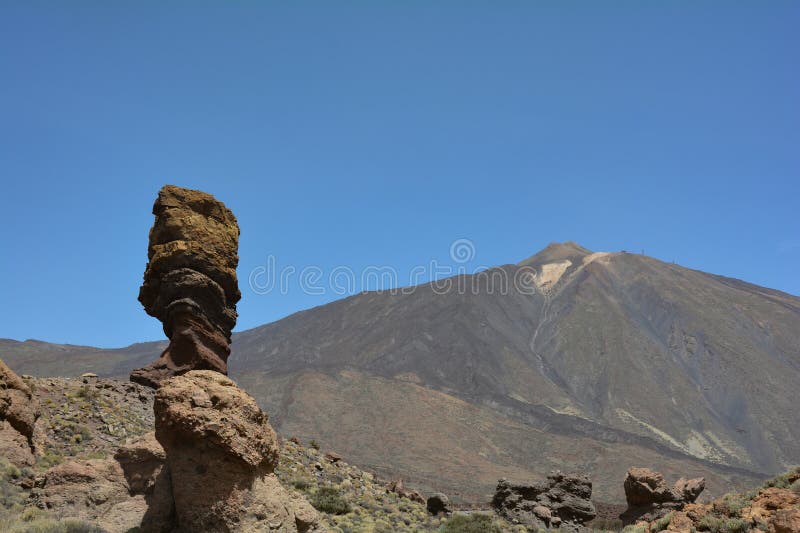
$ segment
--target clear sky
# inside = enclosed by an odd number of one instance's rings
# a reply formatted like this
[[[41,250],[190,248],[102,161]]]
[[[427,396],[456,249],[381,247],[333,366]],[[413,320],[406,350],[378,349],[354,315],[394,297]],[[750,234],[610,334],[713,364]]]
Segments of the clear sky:
[[[476,254],[464,267],[518,262],[553,241],[574,240],[594,251],[638,250],[664,260],[800,294],[800,68],[800,2],[420,2],[37,2],[4,0],[0,6],[0,173],[2,206],[0,284],[0,337],[110,346],[163,338],[159,322],[145,314],[136,299],[144,268],[152,202],[160,185],[171,183],[212,192],[235,212],[242,228],[239,275],[243,293],[238,331],[341,297],[335,290],[312,295],[297,283],[263,294],[250,289],[249,276],[274,256],[277,268],[318,266],[326,276],[338,265],[360,272],[369,265],[393,267],[406,280],[415,265],[455,265],[449,254],[452,241],[469,238]]]

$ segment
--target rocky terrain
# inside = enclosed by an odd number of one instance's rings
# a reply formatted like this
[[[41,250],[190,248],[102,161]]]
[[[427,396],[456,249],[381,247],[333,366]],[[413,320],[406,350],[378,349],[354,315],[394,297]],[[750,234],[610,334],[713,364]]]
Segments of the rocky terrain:
[[[4,505],[0,519],[0,531],[26,531],[26,527],[69,518],[114,532],[139,527],[144,531],[158,529],[153,523],[158,514],[151,512],[144,527],[125,521],[143,517],[144,504],[155,505],[170,501],[156,475],[140,475],[130,483],[124,479],[124,470],[115,468],[114,464],[144,464],[141,472],[148,472],[147,461],[156,466],[165,462],[166,454],[154,438],[154,390],[134,383],[93,377],[79,378],[29,378],[25,380],[40,408],[39,416],[45,435],[45,450],[29,466],[17,467],[5,454],[2,460]],[[397,480],[388,480],[349,464],[332,450],[318,449],[316,442],[306,443],[286,439],[276,446],[274,478],[287,496],[302,495],[318,508],[304,511],[318,514],[320,530],[340,532],[377,531],[437,531],[452,518],[443,514],[436,517],[427,511],[425,497],[397,493]],[[132,506],[128,500],[129,491],[146,492],[156,496]],[[208,473],[216,477],[231,475],[215,463],[209,465]],[[504,530],[515,530],[508,522],[492,517],[491,521]]]
[[[651,521],[639,521],[625,529],[626,533],[655,533],[661,531],[671,531],[683,533],[706,531],[713,533],[742,533],[746,532],[797,533],[800,529],[800,467],[785,474],[769,480],[759,487],[744,493],[729,493],[708,503],[686,503],[673,510],[661,513],[661,517]]]
[[[287,317],[283,320],[233,335],[230,375],[255,397],[280,432],[316,440],[352,461],[388,476],[400,476],[426,490],[444,490],[458,501],[489,501],[499,477],[521,482],[543,478],[551,470],[587,472],[595,481],[594,492],[610,503],[625,499],[619,482],[631,464],[649,465],[673,479],[688,473],[705,478],[711,495],[747,487],[800,462],[800,413],[793,404],[800,379],[800,300],[795,296],[628,253],[593,253],[573,243],[554,244],[525,261],[462,279],[478,290],[441,292],[425,284],[406,294],[368,292]],[[0,351],[12,368],[23,374],[76,376],[87,371],[120,378],[157,357],[167,346],[163,341],[114,350],[0,340]],[[532,272],[536,294],[489,290],[489,277],[503,272],[507,279]]]
[[[155,199],[148,260],[139,297],[147,312],[162,321],[169,342],[155,361],[130,373],[130,383],[85,373],[77,380],[20,376],[0,361],[1,526],[7,531],[269,532],[438,531],[589,531],[592,527],[643,531],[796,531],[800,524],[795,470],[750,495],[697,503],[707,478],[680,478],[670,488],[662,474],[641,466],[628,469],[622,488],[628,506],[611,525],[592,500],[612,494],[614,475],[626,463],[656,465],[670,474],[679,468],[708,477],[708,484],[720,490],[785,464],[797,453],[794,402],[775,393],[792,392],[798,367],[794,338],[770,336],[771,345],[749,344],[744,354],[720,343],[744,340],[742,322],[707,324],[700,346],[675,330],[684,318],[694,327],[703,326],[686,288],[693,283],[674,279],[667,284],[658,268],[628,261],[628,254],[593,254],[573,244],[553,246],[518,265],[436,283],[400,295],[362,295],[288,318],[288,333],[261,328],[239,335],[240,361],[259,372],[242,372],[241,385],[226,375],[239,292],[237,285],[238,229],[234,215],[210,194],[166,185]],[[747,305],[747,317],[772,321],[758,323],[762,331],[783,332],[798,317],[796,302],[787,296],[702,275],[703,303]],[[401,478],[379,485],[374,475],[349,466],[343,459],[352,457],[380,473],[408,472],[408,483]],[[765,346],[778,358],[765,368],[752,365],[752,358]],[[443,485],[458,501],[487,502],[485,508],[457,512]],[[496,485],[489,508],[481,483],[507,472]],[[747,386],[769,380],[774,392],[747,395]],[[273,424],[298,436],[281,446]],[[544,468],[565,465],[577,474],[554,469],[541,481]],[[50,360],[28,351],[25,363]],[[300,439],[319,434],[307,450]],[[748,294],[726,294],[720,284]],[[144,356],[147,345],[126,350]]]
[[[158,456],[158,447],[154,440],[153,390],[135,383],[94,377],[79,378],[28,378],[24,379],[40,409],[39,417],[44,436],[45,449],[30,466],[16,467],[4,455],[0,471],[4,507],[0,512],[0,531],[42,531],[31,528],[60,522],[88,524],[114,532],[114,513],[109,514],[107,502],[121,496],[124,501],[131,486],[142,492],[153,476],[141,476],[130,484],[117,474],[108,476],[92,467],[109,461],[145,464],[142,455],[158,465],[167,455]],[[398,494],[398,480],[385,478],[347,462],[334,450],[319,447],[317,442],[281,438],[274,474],[286,493],[303,494],[317,510],[321,530],[334,532],[403,531],[461,531],[442,529],[476,511],[499,531],[528,531],[524,525],[495,514],[488,502],[468,508],[450,505],[454,515],[433,515],[425,508],[429,493],[415,495],[416,489],[401,486]],[[688,504],[680,511],[670,507],[658,518],[646,522],[633,520],[629,532],[644,533],[664,530],[677,531],[746,531],[722,528],[744,521],[752,531],[761,523],[760,531],[782,533],[798,529],[770,529],[769,520],[792,520],[800,510],[800,472],[795,471],[748,492],[726,494],[701,504]],[[608,513],[587,525],[600,530],[620,530],[623,525],[616,512]],[[521,494],[523,490],[504,480],[497,488],[496,499],[506,501],[510,493]],[[539,505],[535,497],[518,507],[532,511]],[[651,492],[672,490],[662,479]],[[558,516],[548,506],[540,514]],[[123,506],[125,513],[142,511]],[[618,486],[623,489],[623,479],[615,479]],[[685,529],[687,518],[695,521]],[[153,482],[151,494],[157,492]]]

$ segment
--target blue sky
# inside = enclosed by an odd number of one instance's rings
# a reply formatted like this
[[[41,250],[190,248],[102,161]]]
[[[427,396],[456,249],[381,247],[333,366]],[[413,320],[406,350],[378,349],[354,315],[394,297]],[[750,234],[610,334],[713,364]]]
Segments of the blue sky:
[[[295,283],[288,290],[257,294],[248,287],[248,275],[273,256],[279,268],[318,266],[325,274],[342,265],[359,272],[369,265],[392,266],[403,279],[416,265],[453,264],[448,249],[455,239],[470,239],[476,254],[464,267],[518,262],[553,241],[574,240],[593,250],[631,250],[800,295],[800,221],[800,143],[799,4],[795,2],[218,2],[4,2],[0,10],[0,175],[3,202],[0,337],[111,346],[164,337],[158,322],[144,313],[136,298],[145,264],[151,205],[159,187],[167,182],[209,191],[232,207],[241,224],[239,331],[339,297],[334,291],[308,295]]]

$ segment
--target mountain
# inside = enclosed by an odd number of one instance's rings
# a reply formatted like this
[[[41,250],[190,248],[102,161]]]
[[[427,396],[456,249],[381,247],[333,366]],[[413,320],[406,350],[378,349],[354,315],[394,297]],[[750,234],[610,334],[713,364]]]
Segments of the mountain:
[[[622,501],[620,482],[629,466],[650,466],[670,476],[706,475],[711,495],[748,484],[800,462],[800,410],[796,409],[800,374],[800,298],[733,279],[696,271],[632,253],[594,253],[574,243],[553,244],[523,262],[448,281],[422,285],[407,291],[367,292],[289,316],[282,320],[234,335],[230,374],[260,401],[280,433],[315,439],[358,465],[389,475],[399,475],[423,488],[443,489],[464,499],[486,499],[499,477],[521,479],[540,477],[552,468],[590,472],[599,500]],[[117,350],[0,340],[0,355],[17,373],[71,375],[87,371],[116,377],[152,360],[167,343],[144,343]]]

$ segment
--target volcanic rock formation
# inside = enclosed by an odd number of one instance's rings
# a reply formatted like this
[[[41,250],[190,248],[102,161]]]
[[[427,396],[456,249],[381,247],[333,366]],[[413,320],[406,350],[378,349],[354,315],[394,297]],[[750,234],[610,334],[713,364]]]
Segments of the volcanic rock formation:
[[[765,482],[760,488],[743,493],[731,492],[708,503],[687,503],[682,510],[673,510],[655,520],[641,520],[636,522],[635,530],[652,532],[661,531],[680,533],[692,533],[697,531],[726,532],[742,532],[747,531],[777,533],[800,533],[800,467]]]
[[[443,515],[447,516],[452,513],[452,509],[449,498],[444,494],[439,492],[433,494],[427,498],[426,503],[427,511],[434,516]]]
[[[499,480],[492,503],[498,513],[512,522],[534,527],[535,529],[559,528],[563,531],[579,531],[584,528],[583,524],[595,518],[597,513],[591,500],[592,484],[587,476],[564,474],[556,470],[547,476],[547,481],[529,484],[514,484],[505,479]]]
[[[661,473],[645,468],[634,468],[629,469],[624,483],[624,487],[628,508],[621,516],[624,523],[632,523],[638,520],[650,521],[665,515],[671,511],[683,509],[686,504],[693,503],[705,488],[705,478],[688,479],[680,478],[672,488],[668,487]]]
[[[156,388],[166,378],[193,370],[211,370],[227,374],[227,359],[230,353],[231,331],[237,321],[236,304],[241,296],[237,283],[238,246],[239,228],[232,212],[212,196],[203,192],[167,185],[160,190],[152,210],[156,218],[149,236],[148,261],[139,298],[147,313],[162,321],[165,334],[170,338],[170,344],[157,361],[132,372],[130,380]]]
[[[34,455],[37,451],[37,435],[36,424],[39,414],[37,402],[33,398],[31,388],[0,359],[0,454],[18,466],[32,465],[34,461]]]
[[[136,441],[120,447],[112,459],[71,460],[53,467],[36,478],[30,497],[31,502],[37,506],[55,513],[94,522],[110,533],[121,533],[135,529],[152,533],[167,533],[173,530],[173,505],[169,476],[164,464],[165,456],[164,451],[150,432]]]
[[[170,474],[178,528],[182,531],[235,532],[276,530],[290,532],[314,531],[319,515],[301,495],[288,493],[280,484],[273,471],[278,459],[279,451],[276,434],[269,424],[267,415],[258,406],[255,400],[228,378],[217,372],[202,369],[163,381],[156,394],[154,406],[156,437],[165,449]]]

